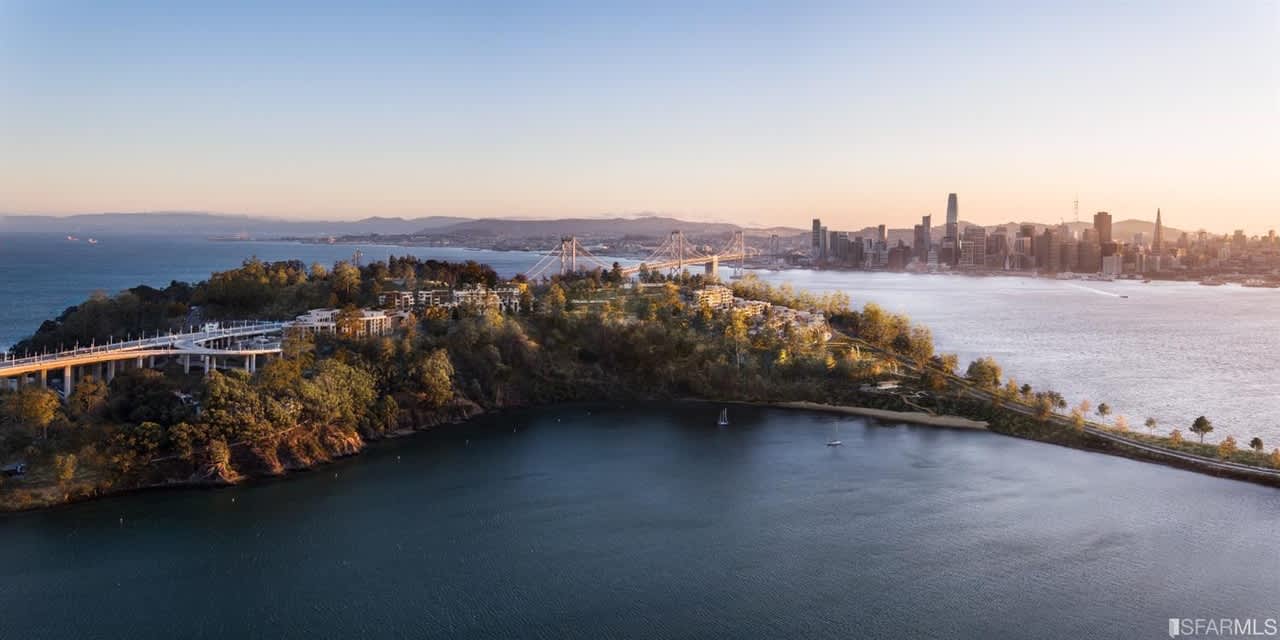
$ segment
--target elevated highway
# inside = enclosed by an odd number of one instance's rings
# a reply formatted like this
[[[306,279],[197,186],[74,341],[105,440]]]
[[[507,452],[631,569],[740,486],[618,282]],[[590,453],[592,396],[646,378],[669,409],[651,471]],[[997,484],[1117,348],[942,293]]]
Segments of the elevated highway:
[[[155,367],[157,359],[180,359],[186,372],[190,371],[194,363],[207,373],[215,368],[231,366],[234,362],[250,372],[256,371],[258,356],[268,357],[280,353],[280,337],[288,323],[248,321],[207,326],[197,331],[174,333],[23,357],[6,357],[0,360],[0,381],[11,387],[26,385],[33,377],[43,386],[48,386],[53,378],[61,381],[59,389],[64,395],[71,395],[77,379],[89,375],[108,381],[121,369]]]

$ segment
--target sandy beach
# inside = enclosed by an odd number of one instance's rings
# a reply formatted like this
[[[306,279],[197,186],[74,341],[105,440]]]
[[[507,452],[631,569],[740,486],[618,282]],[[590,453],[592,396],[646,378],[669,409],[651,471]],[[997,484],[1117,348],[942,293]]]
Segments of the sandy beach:
[[[940,416],[919,412],[905,412],[853,406],[830,405],[804,401],[771,403],[768,405],[785,408],[820,411],[865,417],[945,428],[986,430],[988,425],[983,421],[977,421],[955,416],[944,415]]]

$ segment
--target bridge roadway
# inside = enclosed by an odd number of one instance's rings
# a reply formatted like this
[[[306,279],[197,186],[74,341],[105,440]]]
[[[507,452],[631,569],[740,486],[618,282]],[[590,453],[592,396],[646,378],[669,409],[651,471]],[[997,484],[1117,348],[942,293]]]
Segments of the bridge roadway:
[[[93,367],[105,381],[114,377],[117,367],[124,368],[131,359],[138,368],[154,366],[155,358],[181,356],[185,371],[190,372],[193,356],[199,357],[205,373],[218,366],[218,358],[236,358],[243,360],[245,370],[252,372],[257,368],[257,357],[281,353],[279,340],[246,345],[243,340],[282,333],[287,324],[282,322],[240,322],[213,329],[163,335],[19,358],[0,358],[0,379],[7,385],[23,385],[29,375],[37,374],[42,386],[47,386],[50,371],[62,370],[62,392],[68,396],[73,390],[77,371],[83,376],[85,368]],[[105,377],[100,373],[105,364]]]
[[[629,276],[638,273],[642,265],[650,271],[659,272],[671,269],[681,269],[685,267],[703,265],[715,262],[717,264],[728,264],[732,261],[740,260],[746,257],[741,254],[725,254],[719,255],[689,257],[682,259],[670,259],[665,261],[650,263],[641,263],[628,267],[622,268],[622,273]]]

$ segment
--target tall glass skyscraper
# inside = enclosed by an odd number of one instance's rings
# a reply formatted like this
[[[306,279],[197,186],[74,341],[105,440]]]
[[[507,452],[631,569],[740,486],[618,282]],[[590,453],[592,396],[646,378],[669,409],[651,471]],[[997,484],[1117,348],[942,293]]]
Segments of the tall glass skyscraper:
[[[954,239],[958,239],[958,206],[956,193],[949,193],[948,198],[946,216],[946,221],[945,236]]]
[[[958,211],[957,194],[951,192],[948,196],[945,230],[939,258],[940,262],[956,266],[959,262],[961,251],[961,241],[958,231]]]

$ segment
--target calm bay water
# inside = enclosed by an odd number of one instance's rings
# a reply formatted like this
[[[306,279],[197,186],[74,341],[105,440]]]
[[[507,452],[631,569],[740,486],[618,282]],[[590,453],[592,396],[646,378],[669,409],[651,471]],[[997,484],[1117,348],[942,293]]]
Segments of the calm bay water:
[[[1171,616],[1276,616],[1280,589],[1280,553],[1274,545],[1280,510],[1274,489],[978,432],[869,426],[861,420],[774,410],[733,409],[731,429],[715,428],[716,406],[682,405],[647,409],[573,407],[489,417],[471,425],[377,447],[365,456],[282,481],[225,490],[153,493],[0,518],[0,636],[25,638],[152,637],[373,637],[1064,638],[1158,638]],[[823,446],[835,421],[846,447]]]
[[[790,270],[757,273],[769,281],[817,291],[845,290],[857,305],[872,300],[930,326],[939,350],[959,353],[963,364],[982,355],[993,355],[1016,380],[1063,393],[1074,404],[1085,397],[1095,405],[1106,402],[1138,429],[1146,416],[1156,417],[1162,431],[1187,427],[1197,415],[1207,415],[1217,426],[1209,441],[1232,435],[1242,442],[1259,435],[1271,446],[1280,445],[1280,381],[1275,358],[1280,351],[1280,290],[1200,286],[1194,283],[1087,282],[1021,278],[978,278],[877,273]],[[0,234],[0,289],[12,303],[0,306],[0,349],[32,333],[40,323],[99,290],[114,292],[141,283],[162,287],[173,279],[198,281],[213,271],[230,268],[255,255],[266,260],[296,259],[332,264],[360,249],[367,260],[384,259],[391,254],[486,262],[507,277],[536,263],[538,254],[443,248],[411,248],[370,245],[309,245],[279,242],[212,242],[198,238],[103,237],[98,245],[68,242],[60,235]]]
[[[1139,430],[1147,416],[1157,417],[1161,433],[1180,427],[1185,435],[1194,417],[1205,414],[1216,424],[1209,441],[1233,434],[1242,446],[1257,435],[1271,447],[1280,445],[1280,310],[1280,290],[1233,286],[1207,287],[1194,283],[1121,281],[1094,282],[1004,277],[922,276],[906,274],[812,271],[759,272],[764,279],[814,291],[846,291],[857,305],[873,300],[891,311],[904,312],[931,328],[938,350],[959,353],[962,367],[975,358],[990,354],[1001,363],[1006,374],[1034,386],[1060,391],[1073,405],[1082,399],[1107,403]]]

